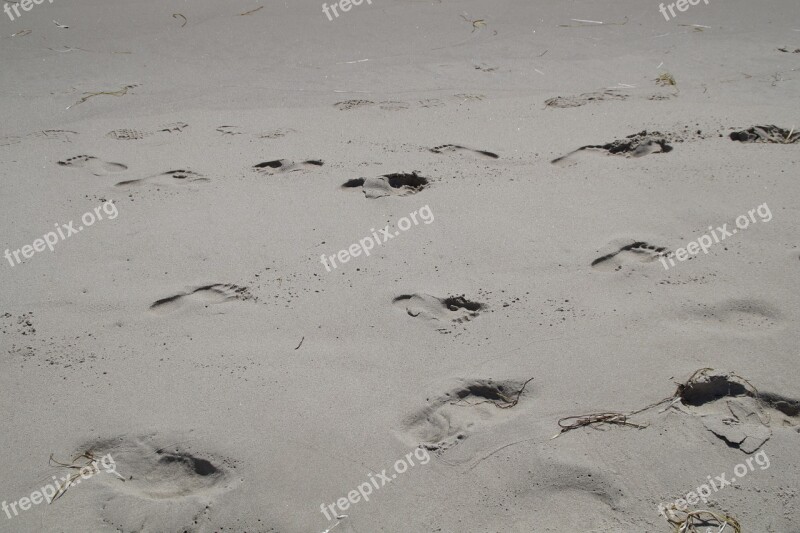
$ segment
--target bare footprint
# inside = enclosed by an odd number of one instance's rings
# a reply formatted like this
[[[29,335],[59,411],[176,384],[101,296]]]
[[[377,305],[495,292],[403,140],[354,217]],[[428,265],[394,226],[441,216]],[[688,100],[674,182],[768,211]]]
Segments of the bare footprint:
[[[248,300],[254,298],[247,288],[231,284],[211,284],[195,288],[189,292],[180,293],[157,301],[150,306],[150,310],[157,314],[166,314],[171,313],[185,306],[194,304],[206,307],[210,305],[218,304],[235,300]]]
[[[651,132],[644,131],[630,135],[623,139],[619,139],[603,145],[589,145],[583,146],[565,155],[552,160],[551,163],[560,166],[570,166],[574,164],[573,156],[585,150],[604,152],[608,155],[617,155],[627,157],[639,158],[654,153],[667,153],[673,150],[673,147],[667,143],[665,136],[659,132]]]
[[[463,151],[487,158],[496,159],[500,157],[492,152],[468,148],[460,145],[446,144],[445,145],[437,146],[430,149],[431,152],[439,154],[459,152]]]
[[[127,170],[127,166],[123,164],[103,161],[93,156],[84,155],[80,155],[62,161],[58,161],[58,165],[74,168],[84,168],[91,172],[94,176],[105,176]]]
[[[310,160],[299,162],[283,159],[257,163],[253,168],[259,172],[270,175],[280,173],[284,173],[309,170],[324,165],[323,161],[319,160]]]
[[[606,90],[598,92],[585,93],[578,96],[560,97],[551,98],[545,101],[545,107],[566,108],[577,107],[596,102],[612,100],[626,100],[628,95],[615,90]]]
[[[401,295],[393,299],[393,304],[404,309],[409,316],[436,323],[459,323],[468,322],[476,317],[486,308],[485,304],[470,301],[463,296],[452,296],[441,298],[422,293]]]
[[[800,423],[800,401],[767,392],[760,392],[747,381],[734,373],[717,371],[707,368],[699,371],[689,380],[688,384],[679,388],[682,408],[680,410],[701,418],[706,428],[733,448],[737,448],[746,453],[751,454],[758,450],[772,435],[773,429],[780,428],[796,428]]]
[[[348,110],[355,108],[369,106],[376,104],[372,101],[366,100],[359,100],[350,100],[338,102],[333,105],[341,111]]]
[[[172,170],[166,172],[145,178],[140,179],[123,181],[116,184],[115,187],[129,187],[146,185],[150,184],[167,186],[172,185],[184,185],[189,183],[202,182],[206,182],[210,180],[191,170]]]
[[[188,125],[188,124],[180,122],[163,125],[154,132],[144,131],[132,129],[115,129],[105,135],[116,140],[140,140],[152,136],[156,133],[167,132],[165,133],[182,132]]]
[[[462,442],[476,432],[486,430],[490,427],[510,420],[519,414],[518,403],[524,402],[529,389],[525,382],[507,381],[496,382],[491,380],[463,380],[459,386],[430,401],[427,406],[406,418],[401,425],[401,435],[409,444],[421,446],[431,451],[443,452]]]
[[[642,241],[637,241],[624,246],[613,252],[600,257],[594,260],[591,264],[592,268],[602,271],[611,272],[615,272],[621,270],[626,264],[649,263],[654,261],[669,254],[666,248],[654,246]]]
[[[399,173],[389,174],[373,178],[358,178],[349,180],[342,185],[342,188],[362,188],[366,198],[373,199],[388,196],[404,196],[417,193],[428,187],[429,181],[427,178],[420,176],[415,172],[410,173]]]
[[[733,335],[744,335],[749,336],[767,334],[784,325],[784,320],[781,313],[766,302],[750,299],[728,299],[714,304],[701,303],[692,307],[684,314],[683,319],[686,323],[698,326],[705,330]]]

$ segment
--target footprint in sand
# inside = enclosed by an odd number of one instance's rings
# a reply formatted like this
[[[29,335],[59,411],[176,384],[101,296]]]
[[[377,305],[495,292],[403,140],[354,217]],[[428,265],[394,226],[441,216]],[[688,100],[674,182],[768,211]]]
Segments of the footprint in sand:
[[[628,95],[615,90],[605,90],[597,92],[585,93],[578,96],[561,97],[561,96],[551,98],[545,101],[545,107],[564,108],[579,107],[591,103],[612,100],[626,100]]]
[[[507,421],[517,416],[520,412],[519,404],[524,403],[530,391],[530,385],[524,382],[508,381],[495,382],[491,380],[463,380],[459,386],[429,402],[427,406],[403,420],[401,426],[400,436],[411,445],[420,446],[430,451],[443,452],[462,442],[476,432],[486,430],[490,427]]]
[[[247,288],[231,284],[211,284],[196,288],[188,292],[182,293],[158,300],[150,306],[150,310],[157,314],[168,314],[186,306],[194,304],[206,307],[210,305],[223,303],[235,300],[247,300],[254,299]]]
[[[602,271],[611,272],[615,272],[620,270],[627,264],[650,263],[655,261],[661,257],[667,256],[670,252],[665,248],[652,245],[642,241],[637,241],[630,244],[623,246],[612,252],[595,259],[591,264],[592,268]]]
[[[410,173],[399,173],[389,174],[373,178],[358,178],[349,180],[342,185],[342,188],[362,188],[366,198],[373,199],[388,196],[404,196],[417,193],[426,188],[429,184],[429,180],[424,177],[420,176],[415,172]]]
[[[197,173],[190,170],[172,170],[166,172],[145,178],[140,179],[123,181],[116,184],[115,187],[137,187],[151,184],[168,186],[171,185],[184,185],[189,183],[206,182],[210,180]]]
[[[123,531],[197,531],[199,520],[207,521],[208,507],[216,507],[218,500],[226,493],[237,488],[241,481],[241,475],[235,475],[236,461],[224,456],[193,450],[191,444],[195,439],[185,440],[175,437],[169,440],[153,435],[131,437],[123,435],[84,442],[77,453],[89,452],[97,459],[98,471],[88,482],[100,496],[95,502],[96,512],[108,526],[104,529]]]
[[[323,161],[319,160],[310,160],[299,162],[283,159],[277,160],[264,162],[254,165],[254,169],[261,173],[271,175],[279,173],[284,173],[309,170],[324,165]]]
[[[58,165],[74,168],[84,168],[96,176],[105,176],[127,170],[127,166],[123,164],[103,161],[93,156],[84,155],[80,155],[62,161],[58,161]]]
[[[334,107],[341,111],[348,110],[356,108],[370,106],[375,104],[375,102],[367,100],[348,100],[335,103]]]
[[[154,132],[147,132],[139,130],[129,129],[116,129],[106,134],[106,136],[116,140],[140,140],[152,136],[156,133],[167,132],[165,133],[181,132],[189,125],[185,123],[180,122],[163,125]]]
[[[500,158],[497,154],[487,151],[473,149],[459,145],[449,144],[444,144],[446,145],[437,146],[430,149],[431,152],[438,154],[462,152],[466,152],[475,155],[493,159]]]
[[[701,419],[705,427],[730,447],[737,448],[748,454],[754,453],[772,436],[773,430],[790,429],[797,430],[800,423],[800,401],[769,392],[759,391],[746,380],[731,372],[722,372],[707,368],[699,371],[684,385],[679,386],[680,405],[678,409]]]
[[[714,304],[699,303],[684,313],[682,322],[686,325],[698,326],[706,331],[724,333],[722,334],[753,336],[767,334],[784,325],[784,321],[780,312],[766,302],[750,299],[730,299]]]
[[[401,295],[393,299],[392,303],[401,308],[410,316],[437,324],[458,323],[468,322],[476,317],[485,309],[486,305],[468,300],[463,296],[452,296],[441,298],[422,293],[415,293],[406,295]]]
[[[575,164],[575,156],[580,152],[587,150],[604,152],[609,155],[617,155],[627,157],[639,158],[654,153],[667,153],[673,150],[673,147],[668,144],[665,136],[659,132],[651,132],[643,131],[636,134],[630,135],[623,139],[619,139],[603,145],[589,145],[583,146],[565,155],[552,160],[551,163],[560,166],[570,166]]]
[[[788,130],[772,125],[764,125],[762,126],[754,126],[744,130],[731,132],[729,136],[732,140],[744,143],[761,143],[792,144],[800,141],[800,132],[794,128]]]

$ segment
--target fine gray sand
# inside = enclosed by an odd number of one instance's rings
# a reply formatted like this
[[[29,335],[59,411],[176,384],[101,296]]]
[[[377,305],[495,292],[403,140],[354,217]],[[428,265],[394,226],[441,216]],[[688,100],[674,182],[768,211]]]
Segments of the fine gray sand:
[[[319,2],[49,0],[0,14],[0,217],[2,221],[0,321],[0,532],[138,532],[361,533],[652,532],[689,531],[800,532],[800,375],[798,371],[800,151],[800,8],[795,0],[710,0],[662,14],[655,0],[532,2],[528,0],[371,0],[328,17]]]

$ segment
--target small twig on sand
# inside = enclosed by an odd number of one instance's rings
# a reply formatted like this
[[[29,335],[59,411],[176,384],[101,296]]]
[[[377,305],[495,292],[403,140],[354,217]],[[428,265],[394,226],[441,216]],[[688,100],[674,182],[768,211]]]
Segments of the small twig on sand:
[[[247,12],[239,14],[239,16],[244,16],[249,15],[263,9],[264,6],[263,5],[256,8]]]
[[[302,344],[304,340],[304,335],[301,339],[300,343],[298,345],[295,349],[295,350],[299,349]]]
[[[181,27],[184,27],[188,22],[188,21],[185,16],[179,13],[175,13],[177,14],[173,14],[172,17],[177,19],[179,17],[183,18],[183,22],[184,21]]]
[[[624,21],[620,22],[612,22],[608,23],[600,21],[593,21],[574,19],[569,19],[577,22],[581,22],[581,24],[561,24],[557,26],[562,27],[584,27],[591,26],[595,24],[604,25],[623,25],[627,24],[628,20],[628,16],[624,16]]]

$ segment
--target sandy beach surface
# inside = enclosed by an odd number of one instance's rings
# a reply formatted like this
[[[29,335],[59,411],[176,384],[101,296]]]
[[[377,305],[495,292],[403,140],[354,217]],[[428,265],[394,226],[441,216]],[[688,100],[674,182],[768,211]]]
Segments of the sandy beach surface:
[[[798,363],[800,184],[800,7],[795,0],[684,0],[661,7],[655,0],[540,2],[521,0],[375,0],[350,3],[175,0],[135,2],[24,0],[0,13],[0,280],[0,532],[496,533],[517,532],[800,532],[800,385]]]

